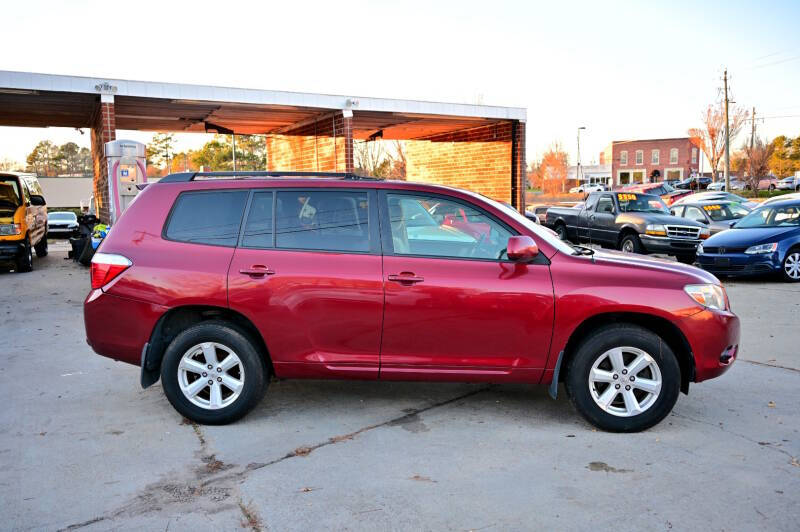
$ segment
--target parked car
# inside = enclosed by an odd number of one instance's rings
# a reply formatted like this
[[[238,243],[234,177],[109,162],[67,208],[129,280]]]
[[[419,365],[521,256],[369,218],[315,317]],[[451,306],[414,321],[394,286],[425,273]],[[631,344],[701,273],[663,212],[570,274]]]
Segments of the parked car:
[[[767,199],[760,204],[762,205],[766,205],[774,203],[779,201],[792,200],[800,200],[800,192],[796,193],[790,193],[772,197]]]
[[[778,190],[789,190],[796,191],[800,192],[800,175],[796,175],[781,179],[776,186]]]
[[[602,184],[582,184],[576,187],[572,187],[568,192],[572,194],[577,194],[593,192],[598,192],[605,191],[606,187]]]
[[[621,188],[620,191],[636,192],[657,195],[661,197],[667,205],[670,205],[676,201],[691,194],[691,191],[687,190],[678,190],[666,183],[659,183],[654,183],[631,185]]]
[[[729,201],[740,204],[749,209],[753,209],[760,205],[760,204],[738,195],[730,192],[718,191],[707,191],[705,192],[698,192],[684,197],[673,203],[673,206],[684,204],[688,202],[715,201]]]
[[[695,190],[703,190],[707,188],[713,181],[710,177],[704,177],[697,176],[693,177],[690,177],[680,181],[674,187],[680,189]]]
[[[76,236],[79,234],[79,222],[76,214],[69,211],[48,212],[48,219],[47,223],[48,231],[48,236],[52,237],[57,236],[65,237]]]
[[[83,305],[88,342],[98,354],[140,366],[142,387],[161,379],[165,395],[182,416],[200,423],[228,423],[241,417],[259,401],[273,376],[283,378],[520,382],[548,384],[554,398],[562,381],[576,409],[596,426],[609,431],[642,431],[663,419],[689,384],[722,375],[737,358],[740,320],[730,310],[724,288],[714,276],[690,266],[570,246],[508,206],[473,193],[432,185],[348,177],[324,179],[266,173],[175,174],[145,188],[119,219],[92,258],[91,289]],[[450,202],[465,210],[469,219],[491,228],[479,238],[438,222],[427,209],[435,202]]]
[[[720,233],[708,239],[698,251],[697,263],[704,269],[717,275],[741,276],[770,273],[779,273],[786,281],[795,282],[800,281],[800,201],[795,199],[779,201],[755,209],[748,215],[733,224],[731,229]]]
[[[721,179],[708,185],[707,188],[708,191],[725,191],[725,181]],[[730,179],[730,190],[746,190],[746,184],[738,179]]]
[[[562,240],[568,240],[578,243],[594,243],[632,253],[662,253],[674,256],[681,262],[692,263],[699,243],[710,235],[709,229],[696,222],[671,215],[668,208],[658,196],[627,192],[591,193],[582,208],[550,208],[547,213],[547,226],[552,228]]]
[[[778,179],[770,176],[759,178],[759,179],[756,185],[757,190],[767,190],[772,191],[776,189],[779,183]],[[748,182],[744,182],[744,189],[751,190],[753,186]]]
[[[730,228],[731,221],[740,219],[749,214],[750,210],[738,203],[727,201],[715,201],[711,200],[692,202],[687,200],[686,202],[680,205],[673,206],[670,211],[673,215],[695,221],[709,228],[711,235],[712,235]]]
[[[36,176],[28,174],[12,173],[0,173],[0,262],[13,262],[16,272],[30,272],[33,267],[33,251],[39,258],[48,254],[47,231],[47,214],[46,203]]]
[[[529,218],[535,218],[539,223],[543,225],[546,221],[546,213],[550,205],[543,205],[539,204],[537,205],[533,205],[528,207],[525,214]]]

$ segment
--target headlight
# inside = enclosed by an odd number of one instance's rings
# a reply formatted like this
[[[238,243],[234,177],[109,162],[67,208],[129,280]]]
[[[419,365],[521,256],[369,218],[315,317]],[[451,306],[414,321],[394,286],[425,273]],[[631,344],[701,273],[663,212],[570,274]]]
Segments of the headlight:
[[[744,253],[747,254],[763,254],[775,252],[777,250],[778,244],[776,243],[769,243],[760,245],[752,246],[746,249]]]
[[[701,228],[700,234],[700,238],[702,239],[706,239],[710,237],[710,229],[708,228]]]
[[[21,234],[21,228],[20,224],[2,224],[0,227],[0,235],[16,235]]]
[[[653,236],[666,236],[667,234],[665,226],[661,224],[648,224],[646,227],[646,234]]]
[[[697,254],[699,255],[704,253],[703,245],[701,244],[699,244],[697,248]]]
[[[702,284],[700,285],[686,285],[684,288],[685,292],[696,302],[702,306],[713,309],[724,310],[728,310],[727,297],[724,288],[718,285],[708,284]]]

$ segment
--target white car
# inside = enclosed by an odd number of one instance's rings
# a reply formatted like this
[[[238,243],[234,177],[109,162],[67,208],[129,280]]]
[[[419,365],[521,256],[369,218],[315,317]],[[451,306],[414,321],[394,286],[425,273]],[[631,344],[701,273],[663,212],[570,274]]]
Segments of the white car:
[[[765,205],[773,203],[780,201],[789,200],[800,200],[800,191],[795,193],[791,193],[772,197],[768,199],[761,203],[761,205]]]
[[[800,176],[791,176],[782,179],[778,182],[777,187],[778,190],[794,190],[800,192]]]
[[[47,222],[48,228],[48,235],[66,237],[77,235],[79,232],[79,226],[77,217],[75,213],[67,211],[63,211],[59,212],[52,212],[48,213],[48,218]]]
[[[606,190],[605,186],[601,184],[586,184],[576,187],[572,187],[568,192],[573,194],[580,193],[601,192]]]

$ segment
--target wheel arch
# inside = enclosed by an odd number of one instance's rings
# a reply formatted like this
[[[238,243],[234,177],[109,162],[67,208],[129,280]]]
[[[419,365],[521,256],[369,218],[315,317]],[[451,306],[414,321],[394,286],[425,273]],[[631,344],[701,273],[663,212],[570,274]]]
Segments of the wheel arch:
[[[251,339],[261,354],[269,372],[274,375],[274,370],[267,346],[260,332],[248,318],[242,314],[229,308],[213,306],[201,306],[195,305],[175,307],[171,309],[159,318],[153,330],[149,341],[142,353],[141,380],[142,387],[146,388],[158,381],[164,353],[172,340],[181,332],[191,326],[204,321],[214,320],[227,322]]]
[[[633,235],[638,237],[640,233],[635,227],[628,225],[624,225],[619,231],[617,241],[617,248],[621,245],[622,241],[625,237],[629,235]]]
[[[689,343],[682,331],[667,319],[650,314],[627,312],[615,312],[594,315],[585,319],[571,334],[563,351],[563,355],[561,359],[558,377],[559,382],[563,382],[566,375],[566,370],[569,366],[569,362],[574,355],[582,341],[593,331],[610,324],[633,324],[649,330],[664,340],[677,357],[681,373],[681,391],[688,395],[689,385],[694,379],[695,369],[694,357]]]

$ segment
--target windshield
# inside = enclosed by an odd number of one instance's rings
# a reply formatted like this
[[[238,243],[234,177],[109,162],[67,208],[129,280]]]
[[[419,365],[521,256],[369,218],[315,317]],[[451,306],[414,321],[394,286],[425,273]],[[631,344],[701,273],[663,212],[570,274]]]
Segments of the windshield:
[[[653,213],[670,214],[666,204],[657,196],[648,194],[630,193],[618,193],[617,196],[620,206],[621,212],[644,212]]]
[[[792,204],[779,206],[773,205],[760,207],[749,214],[736,223],[735,228],[758,228],[769,227],[800,226],[800,204]]]
[[[510,206],[483,196],[480,198],[491,204],[503,212],[537,236],[559,251],[568,254],[575,254],[575,249],[567,243],[559,239],[557,235],[550,230],[530,220]]]
[[[702,207],[711,220],[716,221],[722,221],[742,218],[746,216],[750,211],[743,207],[734,203],[729,204],[713,204],[703,205]]]
[[[75,214],[70,212],[55,212],[47,214],[50,220],[57,220],[74,221],[78,220]]]

